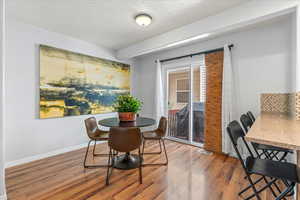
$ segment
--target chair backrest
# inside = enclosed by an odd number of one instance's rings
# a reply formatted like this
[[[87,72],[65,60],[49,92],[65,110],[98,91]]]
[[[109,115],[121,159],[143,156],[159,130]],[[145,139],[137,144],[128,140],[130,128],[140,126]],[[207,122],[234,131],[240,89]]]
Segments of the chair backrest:
[[[165,117],[161,117],[159,123],[158,127],[156,131],[161,137],[164,137],[166,135],[167,129],[167,118]]]
[[[96,118],[95,117],[91,117],[89,118],[84,120],[85,122],[86,130],[89,137],[90,138],[92,139],[94,137],[96,132],[99,131],[97,124]]]
[[[249,130],[253,124],[252,120],[251,119],[248,115],[244,114],[242,116],[241,114],[240,120],[245,131],[248,132]]]
[[[108,145],[113,149],[119,152],[129,152],[139,148],[142,142],[142,137],[141,132],[139,128],[128,128],[114,127],[110,129],[109,136]]]
[[[241,139],[242,139],[244,145],[246,146],[247,150],[252,158],[254,158],[254,156],[250,149],[248,144],[247,143],[244,138],[245,136],[245,134],[243,130],[238,121],[235,120],[235,121],[230,122],[228,126],[227,127],[227,133],[228,133],[234,148],[237,155],[244,168],[245,168],[245,165],[239,150],[238,147],[238,140]]]
[[[250,118],[252,121],[253,123],[255,120],[255,118],[252,112],[250,111],[248,111],[247,114]]]

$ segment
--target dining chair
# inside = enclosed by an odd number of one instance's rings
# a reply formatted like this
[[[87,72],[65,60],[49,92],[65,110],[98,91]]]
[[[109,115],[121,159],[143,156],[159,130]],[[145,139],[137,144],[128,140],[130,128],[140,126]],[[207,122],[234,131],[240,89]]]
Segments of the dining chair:
[[[115,159],[116,159],[116,154],[113,153],[113,151],[121,152],[125,152],[126,153],[138,149],[139,161],[139,182],[142,183],[142,156],[141,151],[142,137],[141,132],[139,128],[128,128],[114,127],[110,129],[109,136],[108,144],[109,148],[109,155],[107,169],[106,185],[109,185],[109,179],[113,171]]]
[[[269,189],[276,200],[285,199],[285,197],[293,195],[293,190],[296,183],[299,183],[298,168],[295,164],[284,162],[277,161],[266,159],[255,158],[250,148],[245,140],[245,134],[239,123],[236,121],[231,121],[227,127],[227,132],[231,141],[237,156],[242,166],[250,185],[245,188],[237,194],[240,196],[251,188],[252,188],[253,192],[254,193],[243,199],[248,200],[255,197],[259,200],[262,198],[258,195],[264,190]],[[250,156],[247,157],[244,161],[238,147],[242,144],[245,146]],[[284,182],[286,187],[285,186],[284,192],[280,189],[276,182],[280,180]],[[260,190],[256,187],[263,179],[266,185],[261,185]],[[254,182],[252,175],[258,177]],[[272,187],[273,184],[277,190],[277,194]],[[241,143],[237,142],[242,139]]]
[[[143,164],[143,166],[154,165],[167,165],[168,163],[168,158],[164,140],[167,130],[167,118],[165,117],[161,117],[159,123],[159,124],[157,129],[151,131],[147,131],[142,133],[143,137],[143,142],[142,155],[153,154],[161,154],[162,152],[161,142],[163,145],[163,147],[166,161],[163,163],[153,163]],[[144,152],[146,141],[148,141],[151,140],[158,141],[160,149],[160,151],[158,152]]]
[[[280,161],[285,161],[286,157],[288,154],[289,153],[293,153],[291,150],[283,148],[273,146],[269,145],[262,144],[251,142],[253,143],[251,143],[253,147],[255,152],[259,158],[262,158],[262,156],[265,156],[265,158],[273,160],[271,159],[274,159]],[[247,133],[252,126],[253,125],[253,121],[251,119],[247,114],[243,114],[242,116],[241,114],[240,120],[245,131]],[[282,154],[279,158],[278,155],[281,153]]]
[[[96,119],[95,117],[91,117],[89,118],[84,120],[87,134],[90,140],[89,140],[84,160],[84,166],[85,168],[100,167],[107,167],[107,165],[87,165],[86,162],[91,142],[94,141],[93,153],[93,157],[96,156],[108,156],[108,154],[97,154],[95,153],[96,147],[96,142],[99,141],[107,141],[108,139],[108,131],[104,131],[99,129],[97,123]]]

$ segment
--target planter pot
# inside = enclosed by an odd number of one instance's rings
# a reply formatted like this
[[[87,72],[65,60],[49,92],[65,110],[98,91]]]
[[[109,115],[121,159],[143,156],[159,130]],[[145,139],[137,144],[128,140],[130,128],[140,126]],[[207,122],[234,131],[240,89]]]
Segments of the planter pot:
[[[120,112],[118,114],[119,116],[119,120],[122,122],[126,122],[135,121],[136,119],[136,113],[132,112]]]

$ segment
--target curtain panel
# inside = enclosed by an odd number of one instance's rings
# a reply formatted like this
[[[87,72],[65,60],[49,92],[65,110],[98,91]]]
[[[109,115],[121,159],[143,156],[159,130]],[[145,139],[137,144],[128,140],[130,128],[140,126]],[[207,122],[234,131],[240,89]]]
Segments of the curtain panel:
[[[162,115],[163,117],[164,115],[164,99],[163,88],[162,71],[162,66],[160,61],[158,59],[156,62],[156,74],[155,87],[154,108],[155,108],[154,112],[154,116],[157,121],[158,122]]]

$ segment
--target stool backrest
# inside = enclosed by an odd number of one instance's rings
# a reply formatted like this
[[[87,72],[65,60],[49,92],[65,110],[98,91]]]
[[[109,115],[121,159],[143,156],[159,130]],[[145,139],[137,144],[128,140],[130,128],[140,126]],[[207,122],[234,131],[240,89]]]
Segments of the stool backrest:
[[[252,112],[250,111],[248,111],[247,114],[250,118],[252,121],[253,123],[255,120],[255,118]]]
[[[251,119],[248,115],[244,114],[242,116],[241,114],[240,120],[245,131],[248,132],[249,130],[253,124],[252,120]]]
[[[115,127],[110,129],[108,144],[111,148],[119,152],[129,152],[139,148],[142,142],[142,137],[141,132],[139,128],[125,128]]]
[[[254,157],[254,156],[250,149],[248,144],[247,143],[244,138],[245,136],[245,134],[243,130],[238,121],[235,120],[235,121],[230,122],[228,126],[227,127],[227,133],[228,133],[234,148],[237,155],[240,161],[244,168],[245,168],[245,165],[242,157],[238,147],[238,140],[241,139],[243,144],[246,146],[248,152],[253,159]]]

